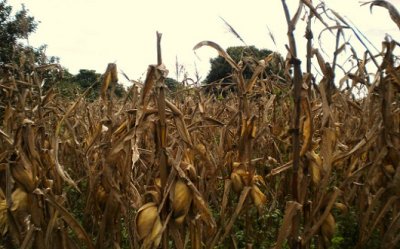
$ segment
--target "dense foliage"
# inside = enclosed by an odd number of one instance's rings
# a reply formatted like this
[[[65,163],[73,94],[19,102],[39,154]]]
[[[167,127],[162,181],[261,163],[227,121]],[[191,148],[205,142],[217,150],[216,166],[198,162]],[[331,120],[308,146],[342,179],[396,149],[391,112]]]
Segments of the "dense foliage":
[[[264,59],[273,52],[267,49],[259,49],[254,46],[236,46],[234,47],[228,47],[226,51],[236,63],[237,62],[242,61],[244,69],[243,74],[244,79],[250,79],[253,71],[256,66],[258,61]],[[228,62],[221,56],[210,59],[211,68],[205,80],[207,84],[210,83],[222,80],[224,82],[231,82],[232,69]],[[273,68],[274,73],[278,73],[279,68]],[[266,73],[273,73],[269,71],[272,69],[265,69]],[[279,59],[283,64],[283,58],[280,57]],[[283,67],[283,65],[280,66]]]
[[[6,0],[0,0],[0,41],[1,45],[0,50],[0,63],[7,63],[12,62],[19,58],[18,54],[23,47],[18,43],[19,39],[23,38],[25,39],[36,30],[37,24],[34,18],[28,14],[28,11],[24,7],[13,16],[12,13],[12,7],[8,5]]]
[[[28,11],[22,4],[22,9],[12,15],[12,7],[8,5],[6,0],[1,0],[0,5],[0,65],[4,73],[8,72],[31,71],[43,65],[58,63],[60,59],[54,56],[46,56],[46,50],[47,46],[43,45],[37,48],[29,46],[28,40],[30,35],[35,32],[38,25],[34,18],[30,16]],[[101,84],[101,74],[97,73],[93,70],[81,69],[78,74],[74,75],[70,74],[67,69],[61,69],[63,72],[57,75],[46,73],[40,75],[44,78],[43,86],[45,90],[55,87],[64,97],[73,98],[82,93],[88,88],[92,87],[90,92],[85,96],[92,101],[98,97]],[[115,89],[115,94],[121,98],[125,90],[121,84],[116,84]]]

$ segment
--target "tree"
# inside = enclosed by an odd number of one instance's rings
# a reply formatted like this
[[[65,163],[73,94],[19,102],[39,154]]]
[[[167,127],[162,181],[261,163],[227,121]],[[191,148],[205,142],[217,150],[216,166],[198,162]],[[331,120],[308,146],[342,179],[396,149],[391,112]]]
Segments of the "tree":
[[[165,80],[165,83],[170,91],[173,92],[175,92],[180,88],[181,84],[182,83],[180,83],[174,79],[172,78],[167,77]]]
[[[89,87],[93,84],[96,83],[94,86],[94,87],[97,91],[100,87],[100,82],[99,80],[101,76],[101,74],[96,73],[96,70],[80,69],[78,74],[74,76],[72,80],[79,85],[84,89],[88,88]]]
[[[28,39],[28,36],[34,32],[37,27],[37,23],[33,17],[28,15],[28,10],[25,9],[24,5],[22,5],[22,9],[17,12],[14,16],[11,14],[12,10],[12,7],[8,5],[6,0],[0,0],[0,63],[2,64],[14,62],[19,62],[21,50],[29,48],[18,43],[19,39]]]
[[[76,99],[77,95],[81,94],[91,86],[93,87],[86,96],[86,100],[93,101],[99,97],[101,87],[102,83],[102,75],[98,73],[94,70],[86,69],[80,69],[78,74],[74,75],[69,73],[68,69],[64,68],[63,71],[63,78],[56,83],[56,87],[59,93],[64,97],[68,99]],[[114,87],[114,94],[119,98],[123,97],[126,92],[125,87],[121,84],[117,83]]]
[[[246,67],[243,73],[244,78],[247,79],[251,78],[252,72],[248,64],[251,60],[250,58],[257,60],[257,61],[264,58],[273,52],[267,49],[259,49],[254,46],[245,47],[243,46],[236,46],[227,48],[226,52],[230,55],[235,62],[239,62],[241,60],[245,60]],[[230,76],[232,72],[231,66],[227,63],[223,57],[219,56],[210,60],[211,68],[209,73],[206,78],[206,83],[211,83],[222,79]],[[223,80],[223,82],[227,82],[229,80]]]
[[[86,90],[88,88],[93,85],[92,90],[91,89],[89,93],[88,92],[87,99],[92,100],[96,99],[99,95],[99,93],[101,86],[101,74],[97,73],[96,72],[95,70],[81,69],[80,69],[78,74],[74,75],[70,80],[72,85],[78,85],[82,92]]]

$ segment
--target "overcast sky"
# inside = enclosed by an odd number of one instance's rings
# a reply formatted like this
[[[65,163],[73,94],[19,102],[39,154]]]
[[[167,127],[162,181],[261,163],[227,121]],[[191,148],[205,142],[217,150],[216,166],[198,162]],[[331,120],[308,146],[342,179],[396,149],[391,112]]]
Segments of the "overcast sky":
[[[281,0],[250,0],[246,1],[210,0],[195,1],[191,0],[158,0],[148,1],[126,0],[37,0],[33,1],[7,0],[17,10],[23,3],[40,24],[36,33],[30,37],[29,44],[36,46],[48,44],[47,54],[60,57],[62,65],[72,73],[76,73],[81,69],[93,69],[100,73],[104,72],[108,63],[113,62],[132,79],[143,79],[148,65],[156,63],[156,31],[163,33],[162,44],[163,60],[170,72],[170,77],[175,78],[175,62],[177,57],[179,63],[184,65],[193,77],[195,64],[204,79],[209,69],[209,59],[218,54],[210,48],[201,48],[195,56],[192,49],[194,45],[203,40],[211,40],[225,48],[243,44],[231,34],[225,24],[221,21],[220,16],[230,23],[242,37],[248,45],[254,45],[259,48],[267,48],[286,56],[285,44],[287,44],[287,27],[282,6]],[[352,20],[359,29],[380,49],[385,33],[390,33],[397,41],[399,30],[390,19],[386,10],[376,6],[371,14],[368,6],[360,7],[359,0],[325,0],[326,5]],[[299,54],[304,54],[304,26],[299,25],[296,31]],[[321,36],[325,48],[333,48],[335,36],[326,32]],[[287,0],[293,14],[299,2],[295,0]],[[277,43],[276,47],[269,37],[267,26],[272,31]],[[396,7],[400,7],[400,0],[391,0]],[[353,43],[358,43],[354,36],[348,35]],[[315,30],[314,36],[317,37],[319,33]],[[325,55],[330,62],[330,55]],[[314,0],[314,5],[320,1]]]

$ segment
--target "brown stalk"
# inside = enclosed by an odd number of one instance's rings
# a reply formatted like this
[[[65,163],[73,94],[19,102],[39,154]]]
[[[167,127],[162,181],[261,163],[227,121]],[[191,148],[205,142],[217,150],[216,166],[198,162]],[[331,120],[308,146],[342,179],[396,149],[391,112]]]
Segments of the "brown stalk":
[[[159,142],[159,151],[160,169],[161,185],[163,189],[164,189],[168,175],[167,166],[167,159],[165,151],[167,140],[167,136],[166,131],[167,133],[166,117],[165,110],[166,106],[165,97],[165,87],[163,79],[159,79],[156,83],[158,94],[157,102],[159,119],[158,123],[159,131],[160,131],[159,136],[160,141]],[[162,65],[161,44],[161,40],[162,34],[157,32],[157,65],[160,66]]]
[[[294,105],[292,129],[293,151],[293,166],[292,193],[294,200],[297,200],[297,176],[299,167],[300,159],[300,134],[299,127],[300,123],[301,101],[301,90],[302,82],[301,61],[297,57],[297,52],[295,38],[293,33],[295,29],[295,20],[290,20],[289,10],[286,4],[286,0],[282,0],[282,2],[288,26],[288,34],[289,44],[291,59],[291,63],[294,67],[294,73],[293,82],[294,88],[293,93]],[[301,8],[301,6],[298,7]]]
[[[165,85],[164,80],[162,76],[157,79],[156,84],[157,93],[158,93],[157,99],[157,103],[159,119],[157,123],[158,137],[158,141],[157,145],[159,165],[159,169],[161,181],[161,189],[164,190],[166,186],[167,180],[169,173],[167,162],[166,148],[167,144],[167,130],[165,108],[166,110],[165,93]],[[161,40],[162,34],[157,31],[157,67],[162,67]],[[168,229],[166,226],[162,236],[162,248],[167,249],[168,247]],[[164,207],[161,211],[161,219],[165,220],[167,213],[167,209]]]
[[[340,36],[342,32],[342,28],[339,27],[337,31],[336,38],[335,49],[334,56],[333,60],[332,65],[333,78],[331,80],[330,89],[333,89],[335,87],[334,84],[334,74],[337,62],[337,57],[339,53],[340,52],[339,47]]]
[[[295,202],[299,202],[299,194],[298,185],[299,181],[298,176],[300,160],[300,126],[301,104],[301,94],[302,82],[301,61],[297,57],[297,51],[295,39],[293,32],[294,32],[297,20],[296,15],[299,15],[299,11],[302,7],[302,3],[300,1],[299,5],[298,10],[295,16],[291,21],[290,17],[290,13],[285,0],[282,0],[282,3],[288,27],[289,50],[290,56],[290,62],[294,68],[293,87],[294,85],[293,93],[294,107],[292,125],[293,160],[292,177],[292,182],[291,191],[292,197]],[[295,248],[297,247],[299,242],[297,237],[298,237],[300,217],[299,215],[295,215],[296,217],[293,221],[293,227],[291,231],[290,245]]]

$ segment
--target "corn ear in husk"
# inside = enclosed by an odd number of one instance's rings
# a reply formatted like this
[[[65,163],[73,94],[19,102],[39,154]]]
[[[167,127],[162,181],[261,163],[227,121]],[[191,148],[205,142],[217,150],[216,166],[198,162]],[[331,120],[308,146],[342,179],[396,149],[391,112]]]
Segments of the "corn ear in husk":
[[[183,223],[184,220],[189,211],[192,200],[192,194],[190,190],[186,184],[182,180],[178,180],[175,184],[174,192],[172,194],[172,202],[173,216],[176,222],[179,224]]]
[[[151,202],[142,206],[138,211],[136,218],[136,228],[139,239],[142,240],[143,238],[143,247],[145,248],[158,247],[161,241],[162,231],[162,225],[161,220],[158,213],[158,209],[156,203]]]

